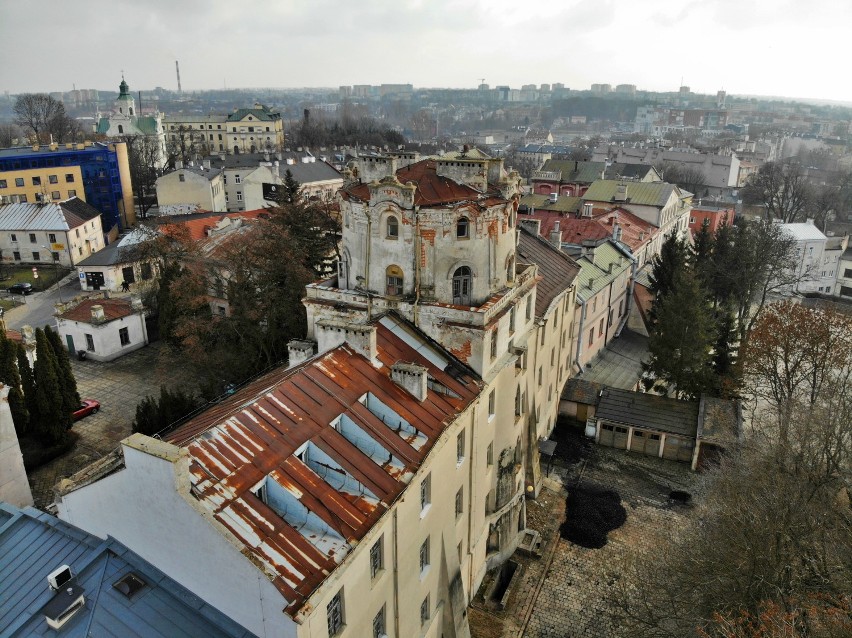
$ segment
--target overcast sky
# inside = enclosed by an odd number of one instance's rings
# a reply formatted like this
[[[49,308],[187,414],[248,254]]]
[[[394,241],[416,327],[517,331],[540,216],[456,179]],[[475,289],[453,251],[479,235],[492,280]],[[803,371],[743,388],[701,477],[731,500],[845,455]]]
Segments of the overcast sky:
[[[106,89],[119,85],[122,68],[132,89],[176,88],[174,61],[179,59],[183,90],[263,86],[288,87],[394,83],[411,83],[419,87],[476,87],[482,77],[490,86],[561,82],[570,88],[587,89],[591,83],[629,84],[655,91],[676,90],[682,79],[694,92],[775,95],[852,101],[852,87],[846,68],[852,56],[852,2],[845,0],[290,0],[0,0],[0,40],[6,64],[0,65],[0,89],[12,92],[69,90],[73,87]]]

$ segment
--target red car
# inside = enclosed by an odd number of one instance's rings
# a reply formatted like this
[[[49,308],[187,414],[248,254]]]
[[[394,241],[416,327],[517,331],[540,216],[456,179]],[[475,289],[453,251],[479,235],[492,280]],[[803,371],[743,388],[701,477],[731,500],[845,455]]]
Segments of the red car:
[[[100,403],[96,400],[84,399],[79,407],[72,413],[73,419],[75,421],[79,420],[91,414],[94,414],[98,412],[100,408]]]

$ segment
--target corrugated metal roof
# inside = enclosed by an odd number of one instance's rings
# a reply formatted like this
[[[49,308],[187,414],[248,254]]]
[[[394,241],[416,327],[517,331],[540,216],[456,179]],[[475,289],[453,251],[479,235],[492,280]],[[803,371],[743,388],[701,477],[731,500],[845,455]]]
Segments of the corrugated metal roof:
[[[538,271],[541,278],[537,285],[535,314],[539,317],[544,316],[550,305],[556,297],[568,290],[573,283],[580,269],[576,262],[542,238],[534,235],[521,226],[517,254],[520,262],[538,264]]]
[[[663,182],[626,182],[627,201],[618,203],[664,207],[668,202],[673,193],[681,193],[677,186]],[[585,201],[614,202],[619,180],[598,180],[592,184],[583,196]]]
[[[383,365],[377,368],[346,344],[316,357],[293,370],[278,370],[261,378],[165,437],[170,442],[188,448],[193,494],[239,541],[290,603],[286,611],[294,615],[305,599],[335,568],[400,495],[444,429],[477,397],[483,386],[475,375],[398,319],[385,316],[376,325],[379,362]],[[429,376],[453,393],[446,394],[430,389],[426,400],[420,403],[389,378],[392,364],[403,361],[426,366]],[[435,363],[450,362],[443,369]],[[264,484],[265,495],[256,490]]]
[[[84,638],[88,636],[138,636],[171,638],[177,636],[251,638],[252,634],[113,539],[103,540],[33,508],[21,510],[0,502],[0,635],[5,637],[60,636],[70,638]],[[84,591],[87,604],[58,632],[49,627],[41,610],[55,595],[48,587],[47,575],[65,564],[70,566],[76,582]],[[129,598],[115,588],[113,584],[129,573],[134,573],[146,584]]]
[[[75,197],[64,202],[56,203],[17,203],[0,205],[0,231],[53,231],[64,232],[77,227],[89,220],[101,214],[91,206]]]
[[[88,323],[94,323],[92,320],[92,306],[99,305],[104,309],[105,321],[107,322],[134,314],[132,307],[130,302],[124,299],[86,299],[58,316],[59,318],[71,321],[78,321]]]
[[[791,237],[798,241],[804,241],[825,240],[826,236],[812,223],[787,223],[780,224],[780,228]]]
[[[613,280],[631,268],[631,260],[608,241],[595,247],[593,257],[585,256],[576,260],[580,268],[580,272],[576,279],[577,297],[586,301],[609,285]],[[610,264],[613,265],[612,272],[608,272]]]
[[[595,414],[599,420],[620,423],[694,438],[697,432],[699,409],[699,403],[695,401],[683,401],[671,398],[644,393],[627,391],[608,387],[603,390]]]

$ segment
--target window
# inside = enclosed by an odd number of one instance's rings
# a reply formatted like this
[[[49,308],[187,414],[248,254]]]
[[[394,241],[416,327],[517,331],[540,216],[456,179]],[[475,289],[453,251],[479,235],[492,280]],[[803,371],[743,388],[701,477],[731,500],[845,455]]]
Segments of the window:
[[[36,251],[33,251],[32,254],[33,261],[40,261],[40,253]]]
[[[27,195],[23,194],[22,194],[18,196],[19,203],[27,203],[28,199],[27,200]]]
[[[185,182],[185,174],[182,173],[178,175],[180,183],[181,182]]]
[[[238,191],[236,194],[236,197],[237,201],[242,201],[243,197],[242,196],[242,192]]]
[[[497,357],[497,329],[495,328],[490,334],[490,356],[492,360]]]
[[[95,352],[95,349],[93,337],[91,334],[85,334],[87,349],[89,351]]]
[[[11,233],[10,236],[11,241],[13,242],[17,242],[17,237],[15,233]]]
[[[457,226],[456,230],[458,238],[469,238],[469,220],[465,217],[460,217],[457,222]]]
[[[401,268],[395,265],[390,265],[386,271],[386,294],[389,296],[399,296],[403,294],[403,273]]]
[[[383,568],[383,537],[382,535],[370,549],[370,570],[371,578],[375,578]]]
[[[386,636],[385,621],[385,607],[384,604],[374,618],[372,626],[373,628],[373,638],[383,638]]]
[[[54,251],[54,252],[51,253],[54,262],[58,262],[60,257],[59,253]]]
[[[24,185],[24,179],[22,178],[15,178],[15,183],[16,187],[23,187]]]
[[[514,406],[515,415],[519,417],[522,413],[522,394],[519,386],[516,391]]]
[[[493,441],[488,446],[486,452],[486,460],[487,466],[493,466]]]
[[[452,280],[453,305],[471,305],[471,299],[472,275],[470,267],[462,266],[455,270]]]
[[[39,176],[36,176],[32,177],[32,185],[35,186],[40,186],[41,184],[41,179]]]
[[[455,514],[456,518],[460,518],[463,513],[463,487],[460,487],[456,494],[455,499]]]
[[[541,366],[539,366],[537,374],[537,382],[538,386],[541,386],[543,381],[543,370]]]
[[[429,620],[430,610],[429,594],[423,600],[420,607],[420,616],[421,624],[424,624]]]
[[[68,183],[73,183],[75,180],[73,172],[68,174],[65,174],[65,182]]]
[[[399,232],[398,221],[395,216],[388,216],[386,223],[386,237],[394,239],[398,238]]]
[[[489,419],[495,415],[496,404],[495,395],[495,390],[493,390],[489,393],[488,404],[488,409]]]
[[[124,346],[130,345],[130,341],[128,328],[124,327],[124,328],[119,329],[119,334],[121,345]]]
[[[598,336],[602,336],[603,332],[604,325],[605,319],[601,318],[599,325]]]
[[[7,180],[0,180],[0,188],[4,188],[3,189],[7,188]]]
[[[516,325],[516,306],[513,305],[510,310],[509,327],[510,333],[514,333]]]
[[[152,277],[152,268],[151,264],[146,262],[146,263],[141,264],[140,271],[141,269],[141,276],[142,280],[150,280]]]
[[[135,275],[134,270],[132,266],[122,267],[122,275],[124,282],[130,284],[135,283]]]
[[[525,318],[528,321],[532,318],[532,295],[528,295],[526,302]]]
[[[419,565],[421,577],[423,576],[425,571],[427,571],[430,565],[430,555],[429,538],[427,537],[421,545],[419,552]]]
[[[29,237],[30,243],[36,243],[36,235],[33,233],[29,233]]]
[[[457,463],[460,464],[463,462],[465,455],[465,433],[463,429],[457,436]]]
[[[431,503],[431,477],[427,475],[423,480],[420,485],[420,496],[421,512],[425,511]]]
[[[15,251],[14,250],[13,255],[14,260],[19,261],[21,260],[21,254],[19,251]]]
[[[589,334],[588,345],[592,347],[594,340],[594,328],[590,329]]]
[[[338,634],[342,631],[344,625],[343,604],[343,593],[340,589],[327,605],[327,626],[329,636],[334,636]]]
[[[235,174],[235,184],[241,184],[241,176],[237,174],[236,176]]]
[[[48,235],[48,239],[50,243],[56,243],[56,234],[54,233],[49,233]]]
[[[51,198],[54,200],[59,200],[61,197],[60,191],[51,191]]]

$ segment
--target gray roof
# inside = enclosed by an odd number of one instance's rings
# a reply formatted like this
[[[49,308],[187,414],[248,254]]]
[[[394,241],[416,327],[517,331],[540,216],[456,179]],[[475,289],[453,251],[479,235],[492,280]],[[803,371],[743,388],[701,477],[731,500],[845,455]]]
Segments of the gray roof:
[[[579,273],[580,269],[576,262],[542,238],[531,233],[521,226],[520,229],[517,254],[521,262],[538,264],[538,271],[542,279],[537,286],[535,313],[537,317],[543,317],[548,310],[551,303],[560,295],[570,288]]]
[[[780,224],[779,227],[790,236],[797,241],[804,241],[825,240],[826,236],[811,222],[805,223],[792,223]]]
[[[317,158],[303,154],[285,153],[279,154],[285,159],[279,160],[277,154],[246,154],[219,156],[210,156],[211,167],[216,167],[231,171],[240,168],[252,169],[263,165],[268,166],[272,165],[274,161],[279,161],[279,173],[283,179],[288,169],[295,180],[302,184],[333,180],[342,180],[342,174],[328,163]],[[312,161],[304,162],[300,160],[304,157],[310,157]],[[295,160],[293,164],[286,163],[288,158]]]
[[[691,437],[695,438],[698,425],[699,401],[683,401],[667,397],[612,388],[605,388],[600,398],[595,414],[598,419],[608,422],[613,422],[651,430]]]
[[[183,636],[249,638],[252,634],[180,585],[114,539],[100,539],[56,518],[32,508],[21,510],[0,502],[0,635],[10,637],[62,635],[67,638],[83,638],[87,636],[127,636],[166,637]],[[57,632],[48,626],[41,610],[56,596],[48,587],[47,575],[63,565],[69,565],[74,575],[73,584],[82,589],[87,603]],[[144,582],[144,586],[128,598],[113,585],[131,572]]]
[[[631,390],[636,387],[643,373],[642,364],[648,353],[648,338],[625,327],[620,335],[603,348],[584,371],[582,378],[587,381],[627,390]]]
[[[64,232],[81,225],[89,220],[101,216],[98,210],[76,197],[63,202],[55,203],[19,203],[0,205],[0,231],[55,231]]]
[[[567,382],[561,396],[561,400],[568,401],[590,405],[597,405],[600,393],[605,387],[604,385],[586,380],[578,377],[572,377]]]
[[[79,268],[84,268],[94,266],[110,266],[125,263],[132,261],[128,254],[128,250],[117,243],[113,243],[92,254],[83,260],[76,263]]]

